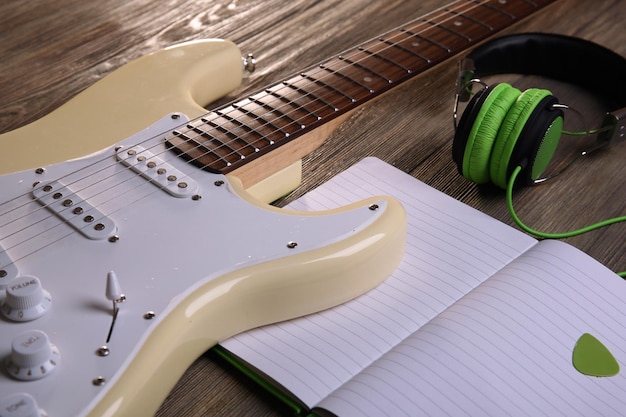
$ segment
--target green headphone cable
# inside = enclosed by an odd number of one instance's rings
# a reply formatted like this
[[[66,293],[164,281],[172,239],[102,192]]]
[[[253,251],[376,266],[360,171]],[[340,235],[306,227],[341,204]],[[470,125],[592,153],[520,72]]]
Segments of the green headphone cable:
[[[523,223],[517,215],[513,206],[513,189],[515,181],[522,169],[522,166],[517,166],[514,170],[507,183],[506,196],[507,205],[511,216],[515,222],[520,228],[528,233],[537,237],[549,239],[561,239],[579,235],[602,227],[621,222],[626,221],[626,216],[621,216],[604,220],[581,228],[566,232],[554,233],[541,232],[531,228]],[[621,277],[626,278],[626,271],[617,273]]]

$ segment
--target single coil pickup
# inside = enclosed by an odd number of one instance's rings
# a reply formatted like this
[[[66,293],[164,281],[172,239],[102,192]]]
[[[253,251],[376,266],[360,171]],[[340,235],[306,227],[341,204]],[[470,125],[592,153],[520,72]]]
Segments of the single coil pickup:
[[[117,156],[118,160],[135,172],[173,196],[178,197],[190,197],[197,193],[198,189],[198,184],[188,176],[153,154],[149,151],[140,146],[134,146],[130,148],[121,147],[117,151]]]
[[[33,196],[40,204],[59,217],[86,237],[90,239],[97,240],[107,239],[116,235],[117,231],[117,227],[113,220],[105,215],[69,188],[59,181],[53,181],[38,183],[33,192]]]

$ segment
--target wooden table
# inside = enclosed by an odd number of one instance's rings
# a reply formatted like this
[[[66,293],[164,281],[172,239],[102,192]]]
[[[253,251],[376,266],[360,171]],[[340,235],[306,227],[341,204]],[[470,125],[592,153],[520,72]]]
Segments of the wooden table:
[[[38,119],[119,66],[145,54],[182,41],[208,37],[227,38],[238,44],[243,53],[253,52],[258,61],[256,72],[246,75],[241,86],[230,98],[238,97],[257,90],[444,5],[448,1],[434,0],[415,1],[323,0],[316,2],[271,0],[158,1],[134,0],[84,1],[80,0],[32,1],[7,0],[0,4],[0,132],[8,131]],[[287,200],[297,197],[367,155],[375,155],[438,189],[506,223],[513,224],[507,211],[503,192],[492,187],[478,187],[461,178],[451,160],[452,111],[457,59],[451,59],[396,89],[348,118],[320,148],[304,159],[304,183]],[[523,219],[536,228],[559,231],[581,226],[593,221],[625,214],[626,172],[623,164],[626,140],[621,140],[609,149],[578,161],[561,177],[538,187],[525,188],[515,193],[516,206]],[[188,370],[162,406],[158,416],[226,416],[230,415],[279,416],[284,411],[249,383],[223,368],[209,353],[199,358]],[[622,24],[626,19],[626,5],[620,0],[563,0],[501,33],[544,31],[578,36],[600,43],[626,57],[626,35]],[[615,270],[626,270],[626,226],[621,224],[566,240]],[[605,108],[600,99],[570,84],[513,75],[488,78],[513,82],[520,88],[536,85],[551,88],[560,101],[581,110],[588,126],[595,125]],[[567,115],[568,120],[578,123],[576,116]]]

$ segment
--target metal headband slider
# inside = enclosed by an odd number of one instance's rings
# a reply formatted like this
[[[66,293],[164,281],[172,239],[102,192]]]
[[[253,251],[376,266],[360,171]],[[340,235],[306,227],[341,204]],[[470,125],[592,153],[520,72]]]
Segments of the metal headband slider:
[[[457,81],[457,85],[456,85],[458,101],[462,102],[466,102],[470,100],[471,94],[471,81],[474,77],[475,73],[474,67],[474,63],[473,59],[469,58],[465,58],[460,61],[459,62],[458,66],[459,68]]]
[[[615,141],[626,137],[626,108],[622,108],[606,114],[603,121],[602,126],[598,135],[598,139],[599,145],[604,146],[609,144]]]

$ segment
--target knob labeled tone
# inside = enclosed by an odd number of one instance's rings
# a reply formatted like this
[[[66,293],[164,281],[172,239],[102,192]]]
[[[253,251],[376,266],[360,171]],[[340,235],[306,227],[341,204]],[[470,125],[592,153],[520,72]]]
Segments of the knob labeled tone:
[[[0,399],[0,417],[46,417],[49,415],[39,408],[34,398],[30,395],[26,393],[17,393]]]
[[[49,340],[47,335],[43,332],[39,330],[30,330],[15,337],[12,342],[11,351],[11,355],[7,362],[7,372],[13,377],[20,380],[35,380],[40,379],[50,374],[60,364],[60,352]]]
[[[33,320],[42,316],[49,309],[51,302],[51,298],[49,293],[43,288],[39,279],[33,276],[23,276],[15,279],[10,282],[6,289],[6,295],[0,309],[6,318],[11,320],[20,322]]]

